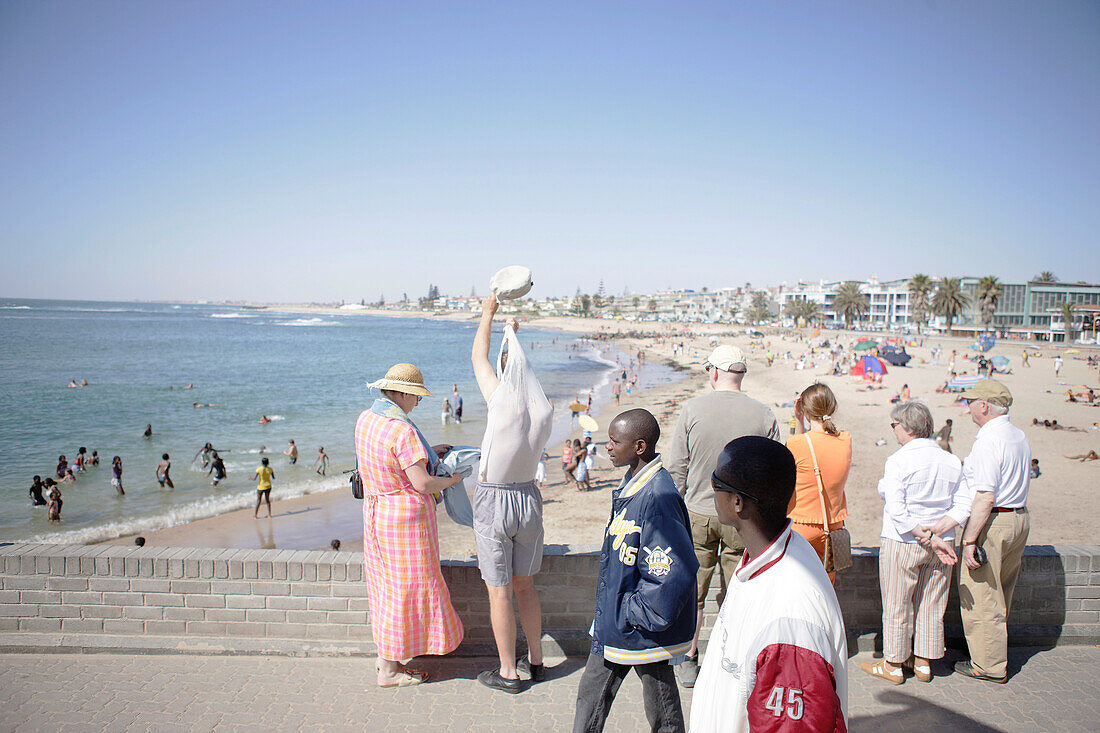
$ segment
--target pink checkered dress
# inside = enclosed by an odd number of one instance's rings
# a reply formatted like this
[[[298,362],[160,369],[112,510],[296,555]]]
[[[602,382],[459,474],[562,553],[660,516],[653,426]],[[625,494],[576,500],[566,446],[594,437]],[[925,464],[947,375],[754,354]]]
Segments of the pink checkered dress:
[[[415,492],[404,471],[420,461],[428,461],[428,454],[412,427],[400,421],[380,416],[367,409],[360,415],[355,428],[356,452],[364,489],[364,573],[367,582],[373,635],[380,657],[392,661],[405,660],[425,654],[446,654],[456,649],[463,637],[463,626],[452,604],[440,567],[435,503],[432,498]]]

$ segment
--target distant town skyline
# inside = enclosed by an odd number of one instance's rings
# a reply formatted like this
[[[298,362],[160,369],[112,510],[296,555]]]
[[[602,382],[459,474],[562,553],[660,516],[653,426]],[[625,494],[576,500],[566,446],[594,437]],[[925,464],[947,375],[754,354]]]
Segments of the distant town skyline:
[[[2,297],[297,302],[421,297],[432,283],[452,295],[487,292],[490,274],[508,263],[532,267],[537,297],[595,291],[602,277],[609,293],[853,279],[992,275],[1021,282],[1047,269],[1064,281],[1100,282],[1096,237],[1100,225],[1100,5],[980,1],[961,4],[792,3],[350,3],[82,3],[66,1],[0,5],[0,241],[5,257],[0,283]]]

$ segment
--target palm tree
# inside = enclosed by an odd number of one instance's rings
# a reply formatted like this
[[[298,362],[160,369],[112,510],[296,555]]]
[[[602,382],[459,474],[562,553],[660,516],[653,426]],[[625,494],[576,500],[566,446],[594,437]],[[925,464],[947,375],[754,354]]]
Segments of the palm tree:
[[[754,324],[761,322],[767,317],[768,313],[769,298],[766,292],[762,291],[758,291],[753,294],[752,301],[752,305],[750,309],[750,318]]]
[[[1064,325],[1065,339],[1067,344],[1071,342],[1073,329],[1072,321],[1076,308],[1076,303],[1067,302],[1062,303],[1061,310]]]
[[[804,299],[798,300],[789,300],[785,308],[786,315],[796,320],[801,319],[808,325],[821,320],[822,314],[820,304],[812,300]]]
[[[839,286],[833,305],[834,310],[843,316],[846,328],[850,328],[853,320],[857,320],[869,310],[869,298],[861,292],[859,283],[855,281],[846,281]]]
[[[910,317],[915,322],[919,335],[922,324],[927,322],[929,303],[929,297],[933,289],[932,279],[927,275],[923,274],[916,274],[909,281],[908,288],[910,295]]]
[[[1048,283],[1055,283],[1060,280],[1050,271],[1043,271],[1034,277],[1033,282]]]
[[[960,278],[948,278],[944,277],[941,281],[933,296],[932,303],[933,312],[945,318],[947,326],[947,332],[950,336],[954,320],[970,302],[969,297],[963,292]]]
[[[978,282],[976,295],[978,300],[981,321],[985,329],[988,330],[994,316],[1003,287],[995,276],[985,276]]]

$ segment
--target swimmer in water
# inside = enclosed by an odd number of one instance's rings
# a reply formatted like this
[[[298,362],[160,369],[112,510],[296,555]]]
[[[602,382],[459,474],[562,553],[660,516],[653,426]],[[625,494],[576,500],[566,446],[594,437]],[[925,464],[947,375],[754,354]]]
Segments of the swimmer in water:
[[[32,485],[29,490],[29,495],[32,499],[33,506],[45,506],[47,502],[43,495],[43,491],[48,487],[43,482],[40,475],[34,475]]]
[[[325,452],[323,447],[319,447],[319,451],[318,456],[315,462],[315,468],[317,473],[323,477],[326,475],[329,459],[328,455]]]
[[[212,486],[217,486],[221,480],[226,479],[227,473],[223,460],[220,457],[217,451],[212,451],[211,455],[210,468],[208,475],[213,472],[214,476],[212,482]]]
[[[162,488],[166,486],[170,488],[174,489],[174,485],[169,474],[171,465],[168,452],[162,455],[162,461],[157,465],[156,472],[156,477],[158,482]]]
[[[298,450],[294,440],[288,440],[288,448],[283,452],[289,459],[289,463],[292,465],[296,464],[298,457]]]
[[[261,424],[265,424],[271,422],[270,417],[269,419],[266,415],[262,415],[258,422]]]
[[[152,437],[153,432],[151,424],[147,424],[147,425],[143,433],[143,437],[147,439]]]
[[[112,473],[111,484],[115,489],[119,496],[124,496],[125,493],[122,482],[122,477],[123,469],[121,457],[116,455],[112,460]]]

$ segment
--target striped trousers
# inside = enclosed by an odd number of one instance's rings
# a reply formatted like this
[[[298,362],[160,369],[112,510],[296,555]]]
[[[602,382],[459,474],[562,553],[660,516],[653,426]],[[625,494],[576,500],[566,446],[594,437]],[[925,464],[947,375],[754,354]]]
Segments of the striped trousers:
[[[902,664],[912,655],[927,659],[938,659],[945,653],[943,619],[947,604],[952,569],[940,562],[933,552],[916,543],[906,543],[882,538],[879,556],[879,575],[883,612],[882,620],[884,658],[892,664]]]

